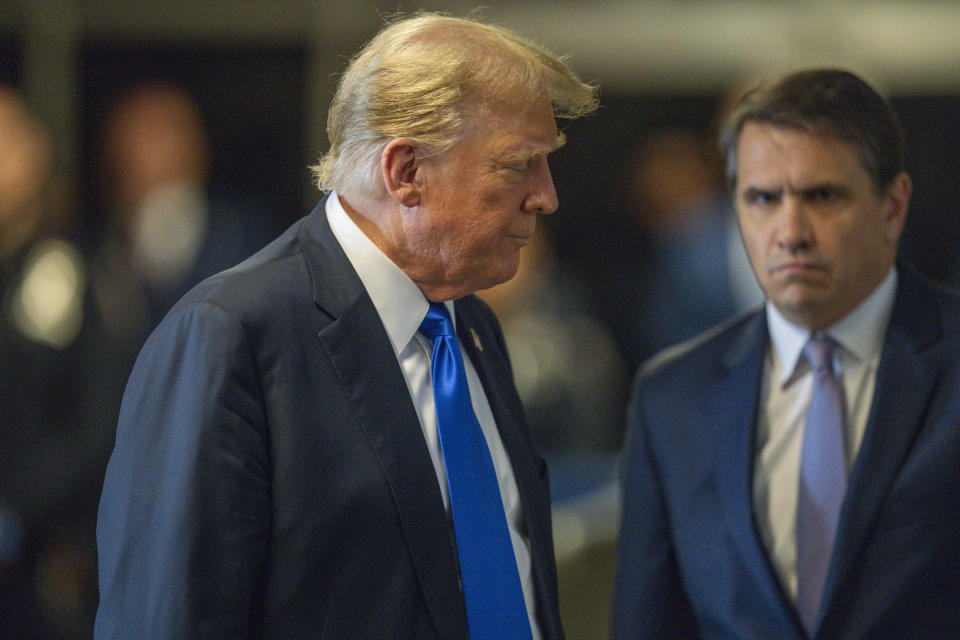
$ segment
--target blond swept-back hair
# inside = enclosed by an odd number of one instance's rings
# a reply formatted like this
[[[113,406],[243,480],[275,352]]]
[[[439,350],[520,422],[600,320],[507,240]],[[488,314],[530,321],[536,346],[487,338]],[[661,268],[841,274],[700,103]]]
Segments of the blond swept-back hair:
[[[371,196],[379,194],[379,156],[385,144],[392,138],[405,137],[412,139],[424,155],[443,153],[465,137],[472,118],[488,116],[503,104],[524,105],[545,97],[550,100],[556,117],[575,118],[592,112],[598,105],[597,88],[579,79],[562,59],[538,45],[502,27],[484,24],[468,18],[457,18],[434,13],[423,13],[388,24],[352,59],[340,81],[328,115],[329,150],[312,169],[321,191],[353,192]]]

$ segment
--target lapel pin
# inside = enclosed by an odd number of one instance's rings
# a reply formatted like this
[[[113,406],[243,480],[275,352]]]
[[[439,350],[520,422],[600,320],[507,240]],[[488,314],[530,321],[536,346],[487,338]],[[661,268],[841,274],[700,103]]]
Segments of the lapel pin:
[[[474,345],[479,352],[483,351],[482,343],[478,335],[474,329],[470,328],[469,330],[473,340]]]

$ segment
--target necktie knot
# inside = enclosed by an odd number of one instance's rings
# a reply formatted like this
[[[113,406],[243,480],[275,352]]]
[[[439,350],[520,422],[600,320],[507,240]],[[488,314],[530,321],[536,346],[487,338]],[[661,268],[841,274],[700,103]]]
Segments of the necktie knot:
[[[824,374],[833,375],[833,366],[832,361],[833,355],[836,345],[832,338],[824,334],[817,334],[808,341],[803,350],[804,355],[807,359],[815,373],[820,375]]]
[[[447,308],[444,303],[431,302],[430,307],[418,330],[433,341],[442,336],[454,336],[455,334],[452,321]]]

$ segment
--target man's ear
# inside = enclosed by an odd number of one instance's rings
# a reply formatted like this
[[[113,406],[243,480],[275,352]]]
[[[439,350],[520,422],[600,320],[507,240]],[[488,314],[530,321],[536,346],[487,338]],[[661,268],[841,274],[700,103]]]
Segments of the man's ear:
[[[410,208],[419,204],[421,195],[420,188],[420,179],[421,160],[417,153],[416,143],[408,138],[395,138],[388,142],[381,153],[380,161],[382,174],[387,192],[396,200],[404,206]]]

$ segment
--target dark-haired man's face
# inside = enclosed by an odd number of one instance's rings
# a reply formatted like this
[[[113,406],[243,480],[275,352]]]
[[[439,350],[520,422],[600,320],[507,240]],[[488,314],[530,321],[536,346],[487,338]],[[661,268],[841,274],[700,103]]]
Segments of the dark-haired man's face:
[[[749,122],[743,128],[737,146],[737,181],[734,195],[740,228],[750,261],[766,297],[791,321],[812,331],[826,328],[846,315],[864,300],[884,278],[894,261],[897,241],[903,228],[910,191],[910,179],[902,172],[884,193],[878,194],[853,145],[827,135],[816,135],[800,129]]]

